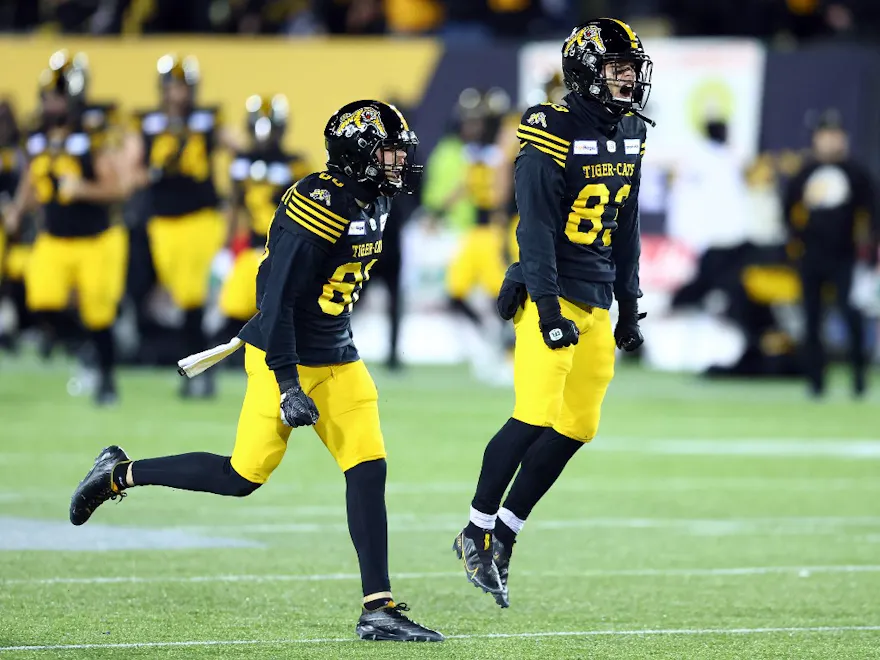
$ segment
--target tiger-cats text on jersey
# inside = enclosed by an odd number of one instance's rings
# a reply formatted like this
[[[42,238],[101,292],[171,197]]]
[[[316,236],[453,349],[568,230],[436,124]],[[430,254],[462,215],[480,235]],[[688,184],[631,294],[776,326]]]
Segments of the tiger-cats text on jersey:
[[[220,124],[220,114],[216,108],[195,108],[186,117],[177,119],[160,110],[139,113],[135,120],[135,128],[141,133],[144,143],[144,161],[149,173],[149,216],[180,216],[216,206],[218,199],[214,184],[212,159],[217,142],[217,135]]]
[[[512,270],[511,277],[526,284],[532,298],[558,294],[570,300],[607,309],[615,298],[633,300],[639,297],[638,262],[640,251],[638,197],[641,163],[645,148],[646,128],[643,120],[633,115],[615,116],[597,103],[569,94],[564,105],[546,103],[529,108],[523,115],[517,133],[521,146],[515,167],[516,200],[520,216],[517,234],[520,251],[520,268]]]
[[[299,364],[311,366],[351,362],[359,359],[352,337],[350,314],[363,285],[383,251],[382,236],[391,206],[391,199],[381,196],[375,198],[366,206],[358,199],[369,198],[355,181],[337,172],[322,172],[308,175],[285,192],[273,218],[257,280],[258,314],[249,321],[239,334],[241,339],[267,352],[267,365],[277,373],[279,368]]]
[[[276,146],[265,149],[255,149],[237,154],[230,166],[230,176],[233,186],[234,204],[247,211],[252,247],[263,247],[266,242],[267,233],[276,209],[284,193],[291,184],[308,174],[307,166],[302,156],[288,153]]]
[[[109,126],[108,113],[113,109],[110,105],[87,108],[76,125],[71,130],[51,131],[42,128],[30,134],[25,145],[29,160],[28,175],[37,201],[43,209],[45,232],[58,237],[80,237],[96,235],[106,230],[110,225],[109,206],[91,202],[73,201],[66,197],[61,182],[66,178],[79,178],[91,181],[96,181],[95,158],[98,152],[107,146]]]

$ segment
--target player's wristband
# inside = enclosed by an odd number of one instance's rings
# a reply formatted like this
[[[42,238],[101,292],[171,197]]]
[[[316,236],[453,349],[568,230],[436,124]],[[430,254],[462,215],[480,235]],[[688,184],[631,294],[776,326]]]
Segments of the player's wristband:
[[[557,296],[548,295],[535,299],[535,303],[537,307],[540,320],[543,322],[557,319],[561,317],[561,307]]]
[[[639,317],[638,304],[638,300],[632,299],[634,300],[618,300],[618,306],[619,318],[637,321]]]
[[[277,369],[273,372],[282,392],[286,389],[293,385],[299,386],[299,380],[297,368],[295,365],[291,365]]]

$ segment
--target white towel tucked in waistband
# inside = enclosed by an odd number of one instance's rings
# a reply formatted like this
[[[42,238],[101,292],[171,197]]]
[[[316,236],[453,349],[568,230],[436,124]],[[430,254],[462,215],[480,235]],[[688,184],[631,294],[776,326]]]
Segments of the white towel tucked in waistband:
[[[235,337],[226,343],[204,351],[186,357],[178,361],[178,371],[180,375],[192,378],[202,373],[238,350],[244,343],[239,337]]]

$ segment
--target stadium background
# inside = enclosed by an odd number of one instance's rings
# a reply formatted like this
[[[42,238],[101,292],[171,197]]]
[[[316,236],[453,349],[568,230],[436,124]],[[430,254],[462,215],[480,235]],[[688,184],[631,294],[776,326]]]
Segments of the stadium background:
[[[324,36],[201,34],[82,36],[83,27],[27,24],[34,34],[0,37],[0,55],[6,63],[0,93],[12,99],[22,123],[37,104],[36,79],[57,47],[89,54],[92,101],[115,100],[127,111],[157,105],[156,58],[170,50],[200,58],[200,103],[221,103],[229,125],[243,131],[244,99],[252,93],[286,92],[293,112],[286,144],[322,163],[321,129],[329,113],[354,96],[393,97],[407,107],[422,141],[422,163],[445,132],[463,88],[502,87],[520,107],[540,88],[571,22],[592,11],[631,20],[656,62],[655,90],[646,114],[659,122],[649,133],[643,189],[645,349],[637,356],[623,356],[605,403],[601,433],[544,499],[524,531],[511,577],[512,608],[503,612],[466,585],[448,547],[465,516],[483,446],[511,410],[511,387],[489,388],[461,365],[470,357],[458,322],[446,310],[444,275],[461,234],[416,212],[404,230],[405,315],[401,357],[413,366],[397,374],[384,369],[387,322],[382,282],[372,282],[354,313],[355,337],[376,378],[389,457],[389,525],[394,591],[413,605],[417,619],[455,636],[441,651],[451,657],[865,658],[877,655],[880,521],[877,377],[866,401],[851,401],[844,376],[835,369],[826,401],[810,401],[801,382],[755,377],[720,383],[690,376],[714,364],[734,364],[743,351],[743,326],[709,304],[683,312],[670,308],[675,291],[694,274],[697,252],[731,216],[711,189],[694,192],[690,221],[679,225],[668,216],[678,169],[701,166],[702,119],[719,114],[728,119],[748,212],[724,239],[751,237],[763,246],[782,247],[779,191],[804,156],[816,112],[837,107],[857,157],[880,178],[880,54],[871,40],[880,30],[874,2],[647,2],[555,2],[566,10],[537,29],[481,29],[464,31],[430,20],[419,35],[351,36],[329,25]],[[176,311],[158,294],[149,311],[167,332],[152,346],[137,338],[126,301],[117,332],[123,367],[118,407],[99,410],[64,386],[78,368],[72,356],[39,359],[28,341],[16,355],[0,354],[0,657],[132,658],[389,657],[395,650],[346,646],[357,609],[357,565],[347,537],[342,480],[325,450],[307,430],[294,434],[288,457],[267,486],[245,501],[139,488],[120,506],[106,506],[82,529],[66,520],[69,493],[101,446],[120,442],[133,457],[200,451],[229,452],[245,381],[233,368],[222,373],[215,401],[183,402],[176,395]],[[771,304],[776,328],[800,339],[799,307],[790,297]],[[135,247],[143,222],[135,199],[123,213]],[[829,24],[828,11],[845,7],[856,16],[846,30]],[[833,313],[826,334],[839,356],[846,339]],[[60,6],[98,6],[99,2],[17,2],[50,13]],[[786,19],[766,22],[757,7],[778,7]],[[215,294],[228,260],[214,263]],[[143,268],[145,255],[132,251],[132,269]],[[417,648],[399,657],[426,657],[434,652]]]
[[[682,234],[667,225],[671,184],[679,168],[690,166],[694,146],[704,140],[704,124],[708,118],[723,117],[729,124],[732,155],[745,174],[762,166],[772,171],[748,179],[748,216],[740,227],[743,239],[769,245],[783,243],[781,210],[773,204],[810,141],[809,117],[836,107],[853,139],[854,156],[880,174],[880,127],[874,111],[880,97],[880,53],[860,43],[818,42],[780,49],[753,38],[684,39],[649,35],[644,40],[656,63],[654,89],[648,112],[659,124],[650,134],[641,197],[644,249],[642,269],[649,329],[668,311],[671,295],[693,275],[698,254],[690,235],[730,221],[704,192],[695,196],[693,218]],[[287,93],[293,120],[284,140],[287,147],[304,153],[315,167],[323,162],[322,128],[327,116],[348,99],[358,97],[390,98],[406,108],[421,139],[420,158],[424,161],[450,126],[459,93],[466,88],[502,88],[519,108],[533,102],[556,67],[558,42],[461,44],[428,38],[391,39],[324,37],[247,39],[201,36],[192,37],[0,38],[0,57],[16,63],[6,74],[2,89],[24,118],[36,108],[35,80],[55,47],[89,55],[91,100],[117,102],[125,113],[154,106],[157,100],[155,61],[166,52],[196,55],[202,72],[197,101],[220,106],[229,126],[243,133],[246,116],[243,99],[254,93]],[[405,234],[403,281],[406,313],[400,343],[404,362],[459,362],[467,359],[467,347],[455,339],[456,325],[443,310],[445,268],[456,249],[458,234],[444,226],[425,234],[419,222],[409,224]],[[683,356],[682,332],[704,327],[698,323],[663,325],[645,351],[650,364],[665,368],[699,370],[717,363],[730,364],[744,349],[735,332],[713,327],[699,344],[711,347],[706,354]],[[366,357],[379,360],[388,351],[381,291],[367,297],[357,314],[359,346]],[[139,352],[140,340],[117,331],[125,361],[173,363],[174,345],[162,340],[168,350]],[[125,221],[134,228],[131,266],[135,279],[148,259],[138,231],[144,221],[133,208]],[[228,191],[228,154],[218,154],[215,178],[221,191]],[[174,328],[175,314],[159,301],[158,319]],[[217,285],[227,271],[229,259],[219,259],[213,272]],[[832,318],[828,337],[836,349],[844,344]],[[797,338],[797,323],[788,332]]]

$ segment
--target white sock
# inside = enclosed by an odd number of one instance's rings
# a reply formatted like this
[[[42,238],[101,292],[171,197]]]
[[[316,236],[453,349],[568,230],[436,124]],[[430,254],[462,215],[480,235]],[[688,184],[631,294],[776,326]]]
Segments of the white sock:
[[[502,507],[498,512],[497,517],[516,534],[519,534],[525,523],[525,520],[520,519],[513,514],[510,510]]]
[[[470,522],[482,529],[489,530],[494,530],[497,514],[486,514],[475,509],[476,508],[470,507]]]

